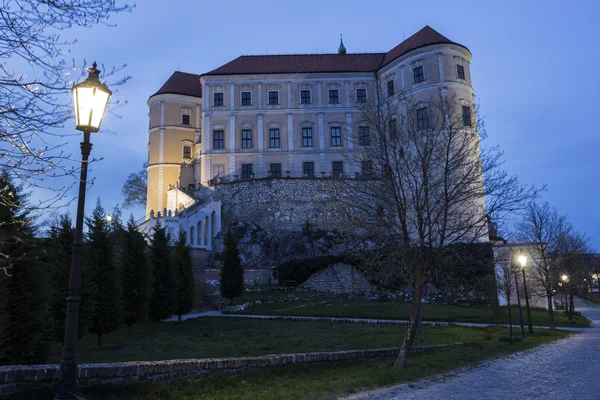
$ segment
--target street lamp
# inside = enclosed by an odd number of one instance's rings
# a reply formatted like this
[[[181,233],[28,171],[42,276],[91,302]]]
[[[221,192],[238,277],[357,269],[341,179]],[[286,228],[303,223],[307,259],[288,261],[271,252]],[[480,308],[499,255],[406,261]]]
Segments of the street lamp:
[[[522,339],[525,339],[524,325],[523,320],[522,309],[520,299],[517,270],[515,269],[514,268],[514,273],[516,289],[516,292],[518,304],[521,331]]]
[[[98,132],[110,97],[112,93],[107,86],[100,82],[99,77],[101,71],[96,68],[98,64],[94,63],[92,68],[88,68],[88,76],[86,80],[73,86],[72,90],[74,101],[75,117],[77,130],[83,131],[84,139],[80,144],[82,156],[82,162],[81,166],[76,221],[75,237],[72,249],[72,260],[69,278],[65,326],[64,343],[61,356],[59,389],[54,399],[68,399],[75,398],[74,391],[76,387],[77,366],[76,359],[76,349],[81,283],[82,236],[87,176],[88,159],[92,146],[90,142],[90,136],[92,132]]]
[[[525,299],[526,305],[526,309],[528,321],[528,330],[529,334],[534,334],[532,323],[528,298],[528,293],[526,283],[526,278],[525,269],[527,265],[527,256],[523,254],[518,257],[521,267],[523,279]]]

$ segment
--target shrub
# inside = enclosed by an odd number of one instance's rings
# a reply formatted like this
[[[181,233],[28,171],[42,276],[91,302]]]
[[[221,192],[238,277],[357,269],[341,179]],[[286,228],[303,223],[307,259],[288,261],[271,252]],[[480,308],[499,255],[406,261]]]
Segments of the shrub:
[[[496,328],[492,326],[485,327],[483,335],[485,340],[493,340],[497,335]]]

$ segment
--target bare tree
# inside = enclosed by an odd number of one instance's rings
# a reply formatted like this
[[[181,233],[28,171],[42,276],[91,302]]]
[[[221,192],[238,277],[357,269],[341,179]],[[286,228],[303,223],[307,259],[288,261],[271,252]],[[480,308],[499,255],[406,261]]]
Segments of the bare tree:
[[[146,161],[139,172],[129,174],[121,190],[121,192],[125,199],[123,205],[128,208],[138,205],[146,206],[147,186],[148,175],[147,170],[148,165]]]
[[[62,38],[61,32],[74,27],[90,27],[97,24],[108,25],[109,18],[114,14],[132,10],[129,4],[117,5],[115,0],[0,0],[0,168],[24,185],[24,189],[46,189],[51,192],[44,201],[28,206],[33,209],[47,208],[57,204],[71,186],[55,187],[50,178],[78,175],[79,157],[72,157],[63,150],[65,143],[59,130],[71,116],[73,111],[68,94],[76,80],[82,76],[86,65],[78,66],[65,60],[65,56],[73,42]],[[14,206],[4,190],[0,190],[0,202]],[[105,71],[104,77],[114,75],[121,67]],[[125,77],[111,83],[111,87],[125,82],[130,77]]]
[[[516,236],[517,240],[528,245],[533,268],[533,277],[534,281],[533,290],[538,295],[546,298],[550,325],[550,329],[555,329],[553,302],[554,290],[556,290],[560,275],[565,274],[561,269],[566,269],[567,264],[572,261],[575,254],[584,251],[584,245],[565,216],[561,215],[547,202],[542,203],[532,202],[526,209],[522,218],[516,225]]]
[[[500,221],[513,211],[521,209],[536,193],[534,189],[520,185],[517,178],[500,169],[502,153],[495,147],[481,147],[480,139],[485,137],[483,126],[475,117],[476,108],[443,89],[435,95],[425,99],[417,99],[408,95],[384,97],[378,88],[378,101],[366,105],[357,129],[353,129],[354,144],[363,149],[350,158],[350,164],[361,167],[363,181],[350,183],[350,194],[345,201],[349,219],[362,228],[369,239],[381,246],[393,248],[394,259],[392,263],[397,272],[413,290],[411,316],[395,367],[404,368],[416,334],[421,310],[421,301],[425,286],[442,266],[453,260],[461,263],[461,252],[468,250],[466,244],[482,243],[488,240],[488,218]]]
[[[509,331],[510,339],[512,342],[513,336],[512,311],[511,306],[511,300],[513,292],[515,289],[514,270],[512,257],[514,257],[512,249],[507,248],[502,248],[497,251],[495,259],[496,267],[496,277],[499,292],[505,296],[507,303],[509,318]]]

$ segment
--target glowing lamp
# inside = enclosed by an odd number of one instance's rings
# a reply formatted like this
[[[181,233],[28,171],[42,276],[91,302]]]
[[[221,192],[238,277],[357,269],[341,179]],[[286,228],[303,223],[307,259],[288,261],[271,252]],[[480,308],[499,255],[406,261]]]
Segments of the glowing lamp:
[[[527,256],[525,255],[521,255],[517,257],[520,264],[522,268],[526,267],[527,263]]]
[[[76,128],[78,130],[90,132],[98,132],[109,100],[112,94],[106,85],[100,82],[99,75],[101,71],[96,68],[97,64],[94,62],[92,68],[88,68],[88,76],[86,80],[73,86],[72,90],[74,101]]]

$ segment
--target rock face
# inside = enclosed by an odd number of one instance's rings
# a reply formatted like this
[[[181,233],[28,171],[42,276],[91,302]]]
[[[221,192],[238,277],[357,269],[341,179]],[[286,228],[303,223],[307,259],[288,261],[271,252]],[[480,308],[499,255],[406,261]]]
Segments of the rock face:
[[[339,293],[361,293],[374,291],[375,287],[371,285],[363,274],[355,268],[345,264],[334,264],[330,267],[312,274],[307,281],[302,284],[302,288],[312,290]]]

